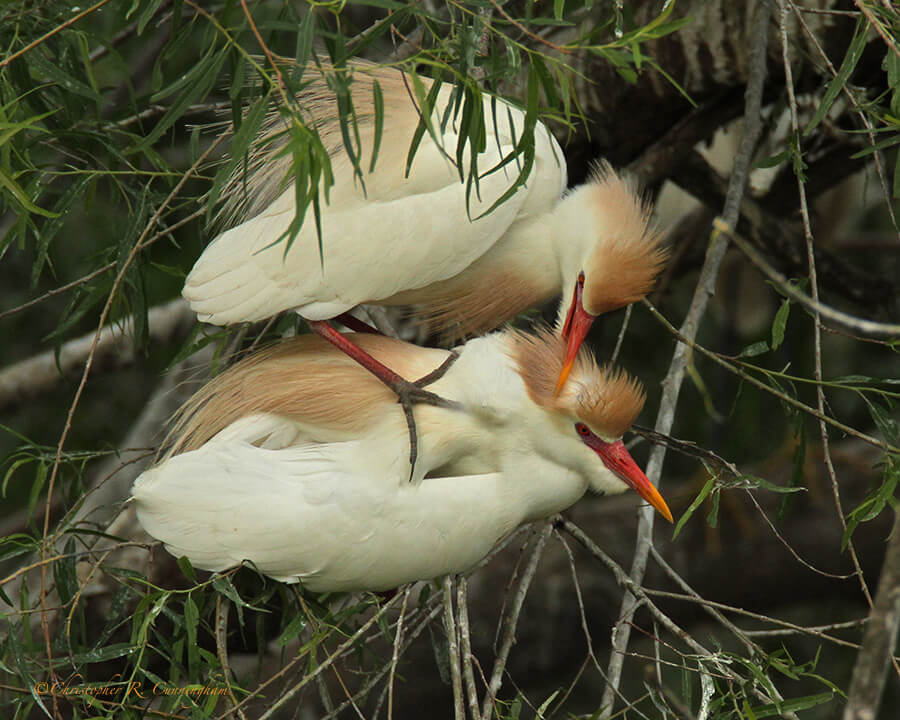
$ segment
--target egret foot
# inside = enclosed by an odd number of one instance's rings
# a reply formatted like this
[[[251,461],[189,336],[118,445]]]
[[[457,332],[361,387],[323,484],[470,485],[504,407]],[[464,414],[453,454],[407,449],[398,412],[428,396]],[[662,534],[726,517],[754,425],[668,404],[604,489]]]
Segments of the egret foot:
[[[424,404],[461,411],[462,405],[455,401],[448,400],[423,388],[440,379],[458,357],[458,353],[452,351],[445,361],[436,369],[414,382],[405,379],[376,359],[334,328],[326,321],[308,321],[309,327],[316,333],[333,344],[356,361],[394,391],[403,410],[410,437],[410,482],[413,478],[418,450],[417,432],[413,411],[413,404]]]

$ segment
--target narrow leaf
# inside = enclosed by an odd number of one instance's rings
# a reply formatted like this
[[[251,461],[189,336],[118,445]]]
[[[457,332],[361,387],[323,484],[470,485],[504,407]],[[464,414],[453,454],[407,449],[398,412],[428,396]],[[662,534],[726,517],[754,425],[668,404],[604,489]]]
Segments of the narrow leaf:
[[[676,538],[687,521],[693,514],[709,494],[712,490],[715,484],[715,477],[710,476],[697,496],[679,520],[673,533],[673,540]]]
[[[785,299],[777,312],[772,327],[772,336],[771,349],[776,350],[782,343],[784,339],[786,326],[790,308],[790,303],[789,299]]]
[[[845,85],[856,66],[865,48],[868,24],[864,16],[860,15],[850,44],[842,62],[841,66],[836,75],[830,82],[818,107],[803,135],[808,135],[825,117],[838,95]]]

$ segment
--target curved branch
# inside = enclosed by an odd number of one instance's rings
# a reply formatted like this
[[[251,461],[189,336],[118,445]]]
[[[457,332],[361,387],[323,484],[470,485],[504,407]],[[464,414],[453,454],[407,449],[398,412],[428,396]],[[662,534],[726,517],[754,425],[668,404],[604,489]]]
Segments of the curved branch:
[[[789,283],[786,277],[769,264],[761,254],[744,238],[734,231],[720,218],[716,218],[713,222],[714,231],[725,234],[742,251],[759,270],[778,286],[783,293],[808,309],[847,328],[863,333],[877,335],[900,335],[900,324],[878,322],[856,317],[833,308],[818,301],[807,295]]]

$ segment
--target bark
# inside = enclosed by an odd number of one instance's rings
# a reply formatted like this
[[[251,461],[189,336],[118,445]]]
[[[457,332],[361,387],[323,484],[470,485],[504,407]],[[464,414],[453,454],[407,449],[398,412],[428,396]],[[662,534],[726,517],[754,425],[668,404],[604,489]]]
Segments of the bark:
[[[882,569],[874,605],[867,622],[862,644],[854,670],[844,713],[843,720],[875,720],[881,702],[885,682],[891,663],[891,654],[895,652],[898,629],[900,625],[900,513],[895,513],[893,528]]]

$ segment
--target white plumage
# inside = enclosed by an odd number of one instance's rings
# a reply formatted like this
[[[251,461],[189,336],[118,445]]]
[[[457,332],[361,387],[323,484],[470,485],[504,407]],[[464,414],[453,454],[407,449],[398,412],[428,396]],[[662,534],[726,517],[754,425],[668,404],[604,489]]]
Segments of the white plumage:
[[[176,430],[173,453],[137,479],[133,492],[139,519],[147,531],[177,556],[186,555],[196,567],[219,571],[247,561],[269,576],[289,582],[299,581],[312,590],[385,590],[410,581],[464,571],[479,561],[499,540],[522,523],[560,511],[577,501],[589,487],[600,492],[620,493],[630,485],[671,520],[667,506],[618,441],[643,406],[640,386],[622,374],[601,369],[583,352],[562,395],[553,395],[554,383],[563,362],[565,342],[548,333],[532,336],[509,331],[468,342],[433,390],[463,406],[461,410],[419,405],[415,411],[420,446],[414,477],[409,481],[406,421],[390,390],[350,359],[316,336],[305,336],[239,363],[204,388],[188,405]],[[377,336],[358,336],[355,341],[376,358],[415,378],[438,366],[448,354]]]
[[[525,127],[525,113],[508,103],[485,95],[483,102],[487,138],[478,161],[480,181],[468,194],[455,161],[459,116],[445,113],[452,100],[449,84],[440,89],[432,116],[437,141],[426,131],[406,177],[406,156],[420,116],[407,78],[397,70],[353,65],[351,90],[358,119],[362,180],[356,177],[343,147],[336,103],[320,77],[311,82],[297,98],[307,122],[317,127],[332,158],[335,182],[327,205],[323,196],[321,223],[324,269],[311,212],[287,253],[282,241],[295,214],[295,191],[290,178],[291,154],[284,154],[286,121],[275,115],[266,126],[245,174],[241,166],[226,194],[230,204],[224,214],[242,221],[222,234],[205,250],[187,279],[183,293],[201,319],[218,325],[259,320],[292,308],[309,320],[328,320],[362,303],[412,306],[425,320],[452,336],[484,332],[565,290],[570,292],[584,273],[583,312],[591,317],[634,301],[648,292],[663,260],[659,236],[649,224],[649,212],[632,186],[605,165],[585,184],[563,198],[567,172],[561,149],[543,124],[536,125],[534,166],[526,185],[491,213],[479,218],[515,181],[519,167],[515,161],[488,173],[512,152]],[[375,171],[367,172],[375,142],[373,86],[377,82],[384,96],[384,129]]]

